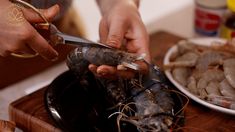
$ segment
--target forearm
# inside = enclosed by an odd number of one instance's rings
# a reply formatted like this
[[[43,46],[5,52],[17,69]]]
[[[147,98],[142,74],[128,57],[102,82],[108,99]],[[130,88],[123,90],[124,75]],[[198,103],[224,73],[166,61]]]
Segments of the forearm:
[[[139,6],[139,0],[96,0],[97,3],[100,9],[102,15],[103,15],[110,10],[113,6],[119,2],[126,2],[131,5],[135,6],[137,9]]]

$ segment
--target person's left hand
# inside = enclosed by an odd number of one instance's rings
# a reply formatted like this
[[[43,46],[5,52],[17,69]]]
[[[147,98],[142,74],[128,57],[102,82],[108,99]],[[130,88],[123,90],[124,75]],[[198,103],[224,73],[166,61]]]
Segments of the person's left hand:
[[[124,47],[127,52],[129,52],[139,54],[146,53],[145,60],[150,63],[149,42],[149,38],[147,32],[139,14],[137,5],[132,1],[128,0],[120,0],[111,4],[111,6],[109,2],[108,8],[106,8],[102,10],[101,6],[101,11],[103,15],[102,19],[100,23],[99,31],[100,39],[101,43],[104,43],[108,45],[116,48],[119,49]],[[115,78],[119,76],[126,78],[130,78],[134,76],[134,74],[133,70],[117,70],[117,67],[113,67],[105,65],[102,65],[98,67],[90,63],[89,68],[92,72],[98,76],[100,76],[106,78]],[[139,63],[141,66],[141,72],[146,72],[147,68],[146,64],[142,62],[143,63]]]

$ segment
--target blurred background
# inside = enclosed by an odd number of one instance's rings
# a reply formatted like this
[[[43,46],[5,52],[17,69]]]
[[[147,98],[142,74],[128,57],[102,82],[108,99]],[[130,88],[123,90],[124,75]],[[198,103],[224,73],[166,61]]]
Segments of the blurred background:
[[[141,0],[141,2],[139,10],[145,25],[149,33],[152,33],[159,30],[164,30],[169,31],[178,35],[185,37],[191,37],[194,35],[193,28],[193,22],[194,4],[194,0],[176,0],[178,1],[170,0]],[[77,10],[80,14],[82,18],[86,31],[87,35],[88,38],[92,40],[98,40],[98,26],[100,18],[101,18],[99,10],[95,2],[95,0],[75,0],[74,5]]]

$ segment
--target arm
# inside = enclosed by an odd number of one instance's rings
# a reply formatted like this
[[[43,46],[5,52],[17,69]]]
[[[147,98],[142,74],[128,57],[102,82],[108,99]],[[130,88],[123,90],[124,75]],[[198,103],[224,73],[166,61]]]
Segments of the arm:
[[[101,14],[104,15],[106,11],[107,13],[108,9],[109,11],[110,9],[113,5],[118,4],[116,3],[120,0],[96,0],[97,3],[100,8]],[[139,5],[139,0],[126,0],[130,3],[128,4],[132,4],[132,5],[137,7],[138,9]]]

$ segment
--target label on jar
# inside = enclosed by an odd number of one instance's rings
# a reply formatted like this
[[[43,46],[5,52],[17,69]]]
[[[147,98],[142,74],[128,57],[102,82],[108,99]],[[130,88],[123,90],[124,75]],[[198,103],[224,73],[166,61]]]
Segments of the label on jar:
[[[218,36],[220,26],[222,21],[222,17],[226,10],[227,9],[222,8],[218,9],[214,9],[202,7],[198,5],[197,6],[195,9],[195,21],[194,19],[195,27],[195,31],[201,35],[208,36]]]
[[[221,27],[220,37],[224,38],[229,39],[235,38],[235,30],[232,29],[227,27],[224,25],[222,26]]]

